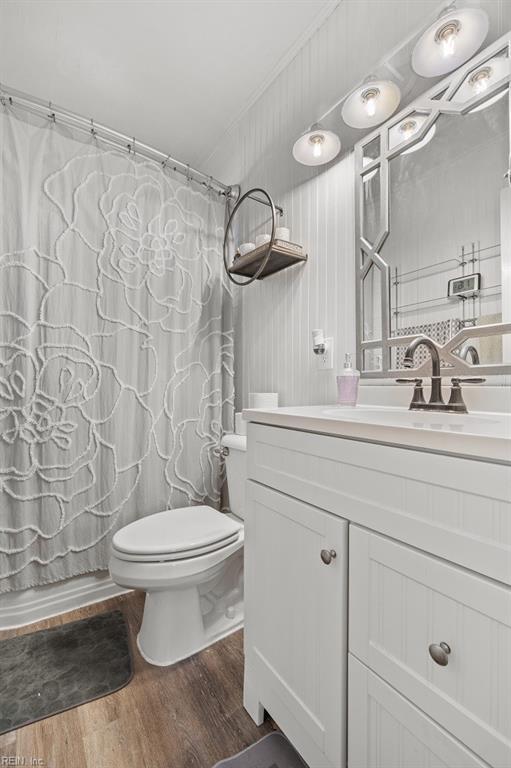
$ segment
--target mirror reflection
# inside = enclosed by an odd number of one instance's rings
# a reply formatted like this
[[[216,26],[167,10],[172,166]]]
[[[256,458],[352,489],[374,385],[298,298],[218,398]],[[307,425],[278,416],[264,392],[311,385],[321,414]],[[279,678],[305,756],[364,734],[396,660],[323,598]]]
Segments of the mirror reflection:
[[[477,327],[511,321],[511,279],[507,277],[511,272],[511,190],[508,171],[510,162],[509,102],[508,89],[502,89],[482,103],[480,98],[490,83],[503,77],[509,68],[509,59],[500,56],[487,64],[474,69],[451,97],[453,102],[475,100],[475,106],[466,114],[442,114],[435,120],[419,105],[399,122],[385,128],[391,153],[388,163],[388,190],[380,182],[381,173],[378,167],[362,175],[360,234],[372,245],[383,227],[381,201],[389,207],[389,232],[379,252],[389,269],[388,303],[380,285],[384,275],[376,264],[361,275],[362,342],[382,339],[382,319],[387,311],[391,337],[426,334],[443,346],[462,329],[474,327],[474,335],[451,353],[473,365],[510,364],[509,346],[501,336],[477,335]],[[365,371],[381,371],[382,350],[374,348],[363,350],[362,358]],[[388,368],[402,370],[405,345],[391,346]],[[364,146],[362,154],[363,167],[373,161],[379,148],[379,137]],[[427,359],[427,351],[419,349],[416,360],[419,364]],[[416,137],[415,143],[403,145],[402,151],[392,157],[392,150]]]

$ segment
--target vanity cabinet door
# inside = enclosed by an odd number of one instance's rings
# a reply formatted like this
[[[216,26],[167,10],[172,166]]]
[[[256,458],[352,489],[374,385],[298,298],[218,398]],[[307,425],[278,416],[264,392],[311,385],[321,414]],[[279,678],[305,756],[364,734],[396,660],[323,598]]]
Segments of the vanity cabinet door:
[[[245,706],[256,721],[261,722],[264,709],[268,711],[309,765],[315,768],[344,768],[345,760],[347,637],[347,522],[337,517],[253,482],[248,482],[245,528]]]
[[[494,582],[376,534],[351,525],[350,530],[350,608],[349,651],[465,745],[495,768],[511,768],[511,588]]]
[[[488,764],[481,760],[370,670],[350,655],[349,660],[349,693],[348,762],[350,768],[488,768]]]

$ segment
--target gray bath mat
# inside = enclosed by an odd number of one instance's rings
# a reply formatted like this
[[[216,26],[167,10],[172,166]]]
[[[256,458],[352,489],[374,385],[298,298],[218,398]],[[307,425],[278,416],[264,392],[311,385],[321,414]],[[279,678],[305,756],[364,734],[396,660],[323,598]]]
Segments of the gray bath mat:
[[[276,732],[267,735],[243,751],[232,757],[218,763],[213,768],[309,768],[283,734]]]
[[[117,610],[44,630],[0,641],[0,734],[20,727],[114,692],[126,685],[132,677],[131,657],[126,627],[122,613]]]

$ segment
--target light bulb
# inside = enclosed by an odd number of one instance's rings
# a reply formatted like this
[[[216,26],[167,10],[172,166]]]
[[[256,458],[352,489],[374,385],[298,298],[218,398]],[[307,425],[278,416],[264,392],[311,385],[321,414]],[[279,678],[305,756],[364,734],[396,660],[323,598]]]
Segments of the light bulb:
[[[370,97],[366,102],[366,111],[368,115],[369,116],[374,116],[376,111],[376,101],[374,97]]]
[[[361,96],[366,114],[370,117],[374,117],[376,113],[377,100],[380,92],[378,88],[369,88],[361,94]]]
[[[309,141],[313,146],[313,158],[319,158],[322,156],[323,150],[324,136],[317,134],[310,137]]]
[[[442,53],[445,59],[446,58],[455,54],[455,39],[456,35],[454,33],[450,33],[443,38],[441,43],[442,47]]]
[[[469,84],[474,90],[478,94],[482,93],[488,89],[490,79],[493,73],[492,67],[487,66],[480,69],[473,73],[469,79]]]
[[[404,140],[407,140],[413,136],[416,132],[418,128],[418,125],[416,121],[412,119],[404,121],[400,126],[399,131],[403,136]]]
[[[456,51],[456,39],[459,33],[461,26],[460,21],[453,19],[440,27],[436,33],[435,40],[441,47],[442,54],[444,58],[452,57]]]

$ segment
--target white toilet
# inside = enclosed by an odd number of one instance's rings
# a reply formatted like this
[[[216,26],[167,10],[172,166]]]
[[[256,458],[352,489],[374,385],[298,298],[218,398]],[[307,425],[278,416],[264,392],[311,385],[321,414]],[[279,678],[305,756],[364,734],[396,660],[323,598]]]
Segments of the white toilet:
[[[146,590],[144,614],[137,642],[141,654],[150,663],[161,666],[170,665],[191,655],[240,627],[243,621],[243,510],[246,474],[246,436],[230,434],[221,439],[225,457],[231,514],[225,514],[207,506],[194,506],[164,511],[140,519],[119,530],[113,537],[109,568],[113,580],[122,587]]]

